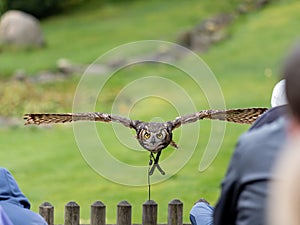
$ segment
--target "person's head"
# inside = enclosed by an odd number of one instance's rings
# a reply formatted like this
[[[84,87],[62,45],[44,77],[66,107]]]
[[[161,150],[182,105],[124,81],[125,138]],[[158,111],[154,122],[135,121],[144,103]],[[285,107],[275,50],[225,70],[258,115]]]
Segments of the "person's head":
[[[285,87],[285,80],[280,80],[274,87],[272,92],[271,101],[271,106],[274,107],[284,105],[288,104],[287,103]]]
[[[300,45],[297,45],[288,56],[284,65],[283,70],[283,78],[285,79],[286,85],[285,83],[286,89],[286,95],[292,115],[292,116],[296,123],[298,123],[300,130]]]

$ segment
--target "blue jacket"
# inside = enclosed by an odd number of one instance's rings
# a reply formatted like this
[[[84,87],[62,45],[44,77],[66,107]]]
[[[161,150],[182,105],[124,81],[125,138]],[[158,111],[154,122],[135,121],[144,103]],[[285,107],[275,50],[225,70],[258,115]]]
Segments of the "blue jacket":
[[[265,224],[265,215],[266,201],[268,194],[268,186],[269,182],[273,177],[272,169],[275,162],[286,139],[286,121],[283,117],[266,126],[263,126],[259,129],[247,132],[240,138],[232,158],[226,175],[222,183],[222,192],[214,211],[214,225],[261,225]]]
[[[47,225],[44,219],[38,214],[30,210],[30,204],[28,200],[19,188],[15,180],[8,170],[4,168],[0,168],[0,205],[6,213],[14,225]]]
[[[11,221],[8,217],[6,213],[2,207],[0,205],[0,224],[3,225],[13,225]]]

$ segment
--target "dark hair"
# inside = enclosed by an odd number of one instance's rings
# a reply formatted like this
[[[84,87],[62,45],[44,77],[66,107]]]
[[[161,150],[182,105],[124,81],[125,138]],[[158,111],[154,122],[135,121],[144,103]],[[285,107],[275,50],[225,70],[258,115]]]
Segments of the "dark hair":
[[[292,113],[296,118],[296,119],[300,121],[300,45],[298,44],[292,51],[288,56],[284,65],[283,70],[283,77],[286,81],[286,87],[285,85],[287,99]]]

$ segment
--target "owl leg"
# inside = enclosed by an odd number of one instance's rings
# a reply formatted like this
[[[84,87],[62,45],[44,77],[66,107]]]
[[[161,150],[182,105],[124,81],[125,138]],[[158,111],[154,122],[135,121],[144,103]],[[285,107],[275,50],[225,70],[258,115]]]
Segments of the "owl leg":
[[[156,158],[151,151],[150,155],[150,159],[149,164],[151,166],[153,162],[152,159],[154,160],[154,164],[151,168],[149,172],[149,175],[152,175],[156,167],[162,175],[165,175],[165,173],[161,167],[160,167],[158,163],[160,155],[161,155],[161,151],[159,151],[156,156]]]
[[[178,145],[172,140],[171,139],[170,145],[175,148],[178,149]]]

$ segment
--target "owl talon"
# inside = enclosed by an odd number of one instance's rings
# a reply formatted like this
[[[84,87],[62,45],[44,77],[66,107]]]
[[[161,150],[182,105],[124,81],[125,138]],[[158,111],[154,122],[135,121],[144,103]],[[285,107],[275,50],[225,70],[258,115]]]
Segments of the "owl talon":
[[[153,175],[155,168],[157,168],[162,175],[165,175],[165,173],[161,167],[159,166],[160,165],[155,163],[151,168],[149,172],[150,177],[152,175]]]
[[[149,165],[150,167],[153,163],[153,160],[151,158],[149,161]]]
[[[164,174],[165,176],[165,173],[159,165],[157,163],[157,168],[163,176]]]
[[[155,168],[154,166],[150,169],[149,174],[150,176],[154,174],[153,173]]]

